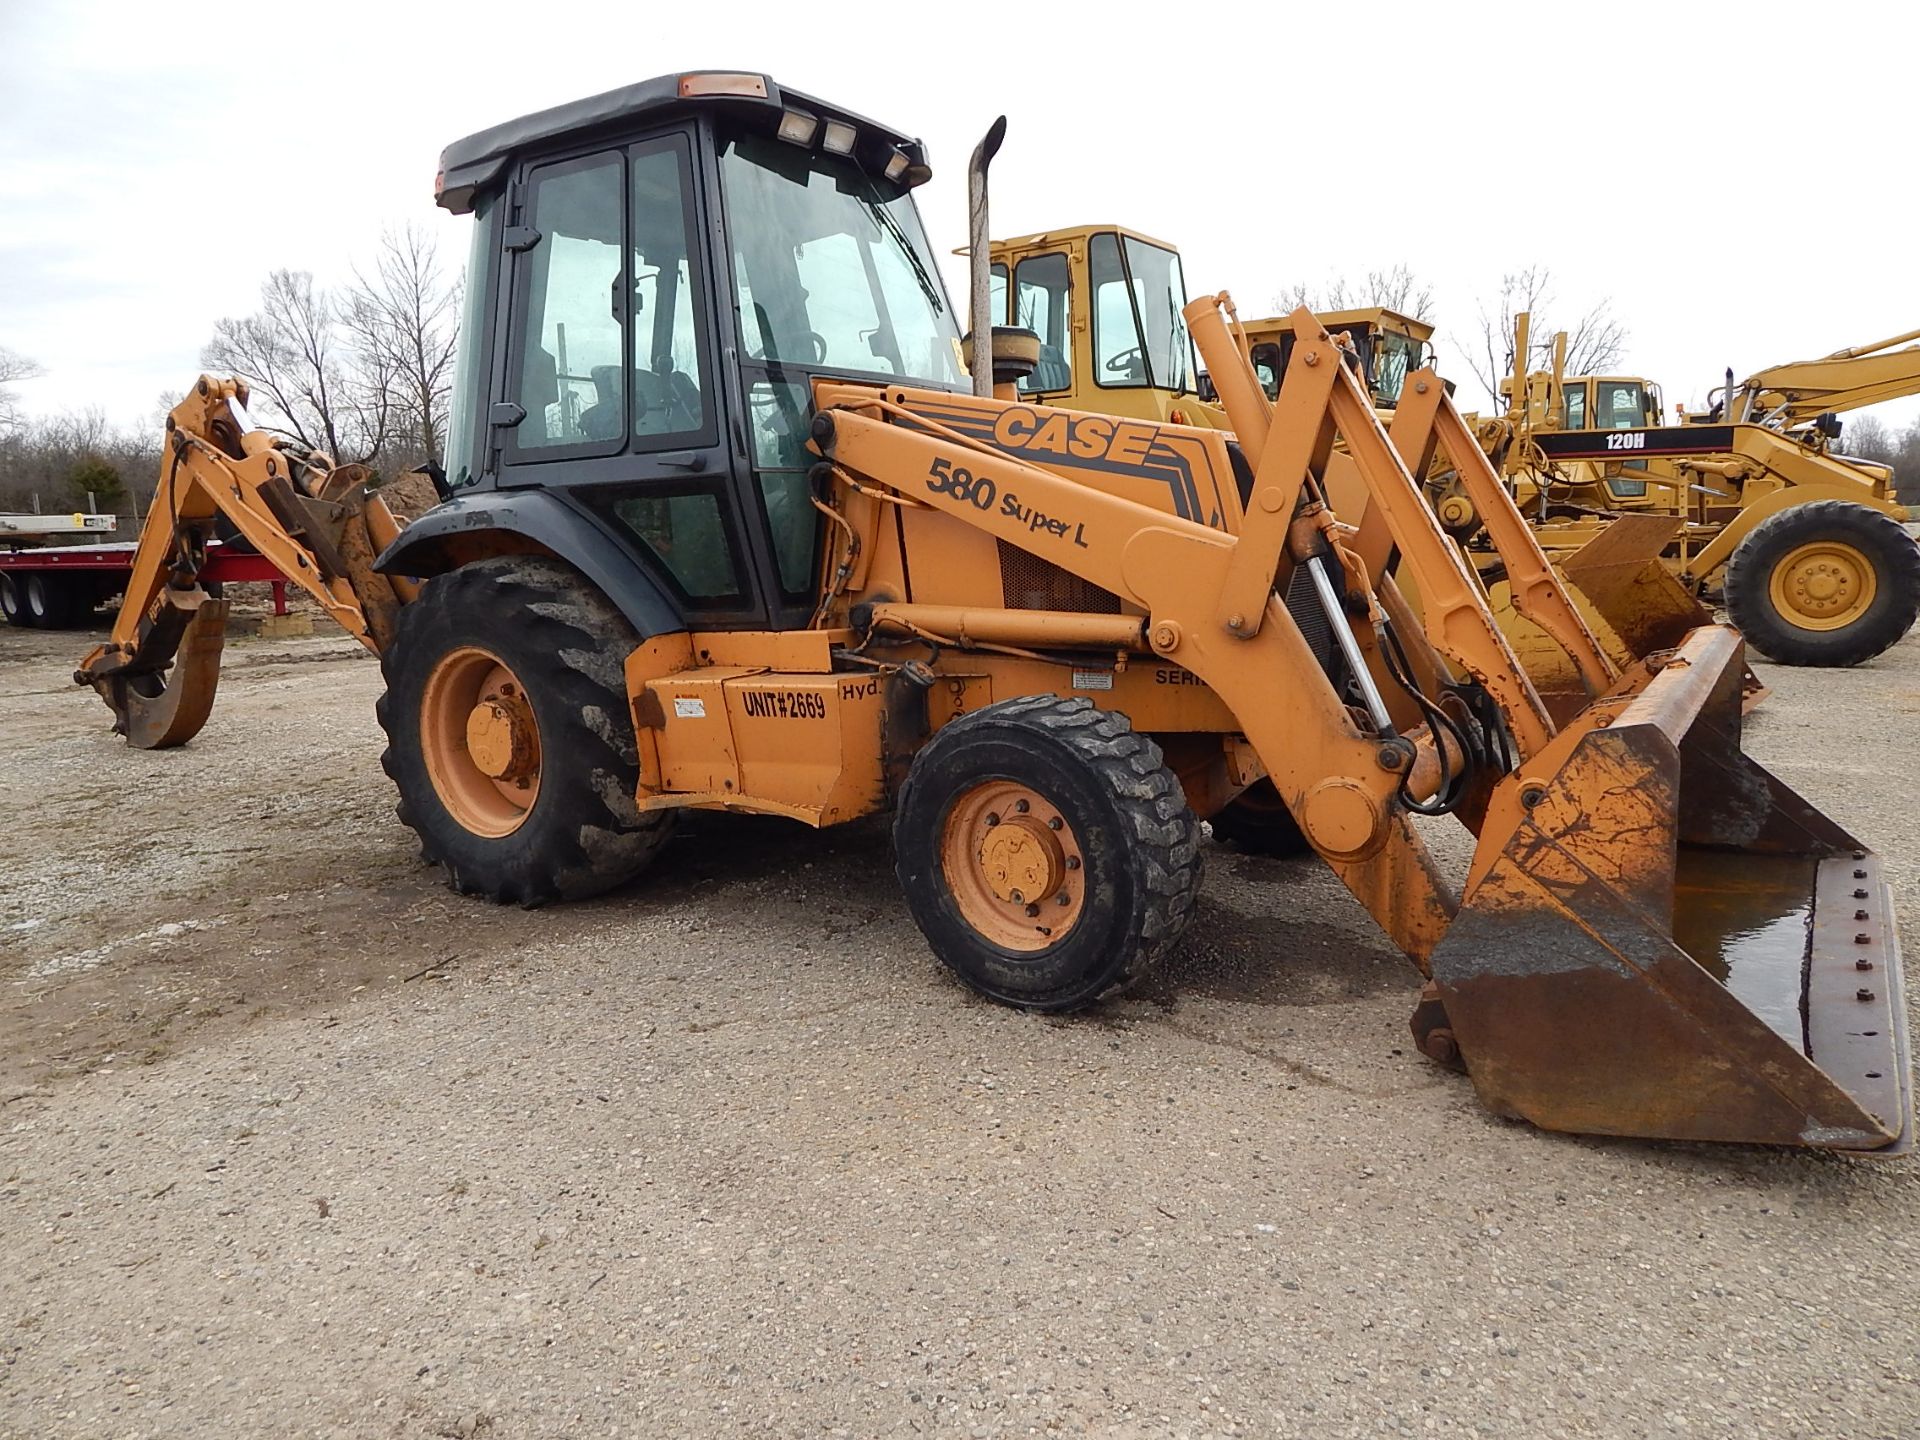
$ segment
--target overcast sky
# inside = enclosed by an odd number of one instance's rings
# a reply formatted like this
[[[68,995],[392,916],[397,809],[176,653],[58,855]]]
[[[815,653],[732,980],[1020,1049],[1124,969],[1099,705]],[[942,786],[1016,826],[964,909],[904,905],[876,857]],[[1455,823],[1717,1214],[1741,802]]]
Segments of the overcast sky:
[[[0,169],[10,213],[0,235],[0,341],[46,368],[20,392],[32,413],[97,405],[122,424],[148,421],[161,391],[188,385],[216,319],[252,310],[263,275],[283,265],[338,282],[369,257],[383,227],[413,220],[433,225],[450,260],[462,252],[461,225],[433,208],[430,181],[446,141],[513,115],[680,68],[753,68],[928,139],[937,176],[918,198],[939,251],[964,243],[964,159],[995,113],[1010,116],[1009,140],[994,168],[994,233],[1007,236],[1078,222],[1121,222],[1179,245],[1192,293],[1228,288],[1255,315],[1286,287],[1406,263],[1437,292],[1441,369],[1474,389],[1463,357],[1507,270],[1550,266],[1563,321],[1606,297],[1629,329],[1625,368],[1661,380],[1671,400],[1699,401],[1719,377],[1920,328],[1915,157],[1920,7],[1908,2],[1509,4],[1182,5],[844,6],[482,1],[414,8],[400,0],[218,7],[0,0]],[[1876,412],[1893,425],[1920,417],[1913,399]],[[963,262],[948,260],[949,287],[963,306]]]

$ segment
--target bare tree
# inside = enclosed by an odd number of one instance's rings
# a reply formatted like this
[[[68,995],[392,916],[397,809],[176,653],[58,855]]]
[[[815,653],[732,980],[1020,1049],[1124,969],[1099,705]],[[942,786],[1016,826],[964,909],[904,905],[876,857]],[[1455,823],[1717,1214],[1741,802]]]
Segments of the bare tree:
[[[22,423],[17,398],[12,388],[14,383],[39,376],[44,371],[38,363],[6,347],[0,347],[0,432],[14,429]]]
[[[446,275],[431,235],[411,224],[401,231],[385,231],[372,277],[356,272],[357,287],[347,304],[346,317],[363,368],[388,376],[393,389],[394,442],[418,458],[437,464],[442,457],[453,374],[462,284]]]
[[[1876,463],[1894,465],[1900,456],[1902,436],[1891,431],[1876,417],[1869,413],[1848,418],[1844,425],[1842,442],[1836,447],[1848,455]]]
[[[1611,369],[1621,361],[1628,331],[1611,311],[1609,301],[1603,298],[1570,326],[1558,327],[1550,314],[1554,301],[1551,272],[1545,267],[1535,266],[1503,276],[1495,313],[1490,314],[1483,304],[1480,311],[1481,331],[1477,344],[1460,344],[1460,349],[1489,398],[1499,405],[1499,383],[1514,371],[1513,341],[1515,316],[1523,312],[1530,314],[1530,355],[1524,359],[1525,371],[1550,366],[1554,336],[1560,327],[1568,331],[1566,374],[1590,374]]]
[[[1273,301],[1276,311],[1287,312],[1304,305],[1315,312],[1380,307],[1419,321],[1429,321],[1436,300],[1431,286],[1417,277],[1404,262],[1384,271],[1370,271],[1359,280],[1337,275],[1317,290],[1300,282],[1276,294]]]
[[[243,377],[293,437],[344,462],[371,462],[385,443],[392,417],[391,371],[381,358],[364,356],[343,323],[340,305],[305,272],[276,269],[262,286],[262,309],[251,316],[221,319],[201,356],[203,366]]]

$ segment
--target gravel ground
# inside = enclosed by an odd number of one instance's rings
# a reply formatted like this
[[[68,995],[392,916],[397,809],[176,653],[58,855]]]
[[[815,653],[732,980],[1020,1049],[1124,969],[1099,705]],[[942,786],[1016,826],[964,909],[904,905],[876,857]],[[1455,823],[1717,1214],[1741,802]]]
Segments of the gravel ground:
[[[940,974],[897,901],[884,827],[828,832],[724,818],[691,828],[645,882],[605,901],[532,913],[458,899],[416,860],[378,767],[377,668],[339,637],[234,643],[214,720],[193,747],[164,755],[129,752],[105,732],[105,710],[63,683],[86,638],[0,630],[0,1226],[0,1434],[11,1436],[1091,1436],[1350,1435],[1909,1437],[1919,1433],[1920,1165],[1773,1151],[1565,1139],[1488,1117],[1465,1083],[1413,1054],[1404,1027],[1418,982],[1322,866],[1212,855],[1201,915],[1186,951],[1143,993],[1084,1018],[1049,1022],[975,1001]],[[1920,644],[1853,672],[1764,671],[1776,693],[1751,724],[1750,749],[1886,854],[1909,935],[1920,913],[1920,829],[1908,797],[1920,735]]]

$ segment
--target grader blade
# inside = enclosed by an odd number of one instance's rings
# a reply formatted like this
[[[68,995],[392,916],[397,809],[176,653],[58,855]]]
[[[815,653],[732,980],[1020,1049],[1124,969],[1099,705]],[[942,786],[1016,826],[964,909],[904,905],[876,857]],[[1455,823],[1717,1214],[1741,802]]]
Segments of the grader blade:
[[[1891,900],[1877,857],[1740,751],[1742,643],[1728,627],[1705,627],[1629,672],[1616,690],[1499,785],[1487,816],[1460,915],[1431,958],[1436,999],[1415,1020],[1430,1055],[1462,1059],[1487,1107],[1550,1129],[1593,1134],[1777,1144],[1900,1154],[1912,1144],[1912,1101],[1900,959]]]

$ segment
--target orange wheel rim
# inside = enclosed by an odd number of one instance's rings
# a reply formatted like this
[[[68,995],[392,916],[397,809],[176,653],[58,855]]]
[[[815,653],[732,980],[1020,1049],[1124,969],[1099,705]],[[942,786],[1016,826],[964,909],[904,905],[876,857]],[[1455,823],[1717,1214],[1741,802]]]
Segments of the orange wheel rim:
[[[537,799],[540,781],[541,745],[537,722],[523,685],[511,669],[495,655],[479,647],[464,647],[439,658],[428,676],[421,700],[420,733],[429,778],[446,811],[469,832],[493,838],[509,835],[521,825]]]
[[[964,921],[985,939],[1007,950],[1036,953],[1058,943],[1073,928],[1085,906],[1086,880],[1082,847],[1064,813],[1037,791],[1011,780],[986,780],[961,794],[948,811],[941,831],[940,858],[946,882]]]
[[[1871,606],[1877,593],[1877,576],[1871,560],[1855,547],[1839,541],[1817,541],[1800,546],[1781,559],[1770,576],[1769,591],[1775,610],[1798,628],[1819,631],[1837,630],[1859,619]]]

